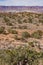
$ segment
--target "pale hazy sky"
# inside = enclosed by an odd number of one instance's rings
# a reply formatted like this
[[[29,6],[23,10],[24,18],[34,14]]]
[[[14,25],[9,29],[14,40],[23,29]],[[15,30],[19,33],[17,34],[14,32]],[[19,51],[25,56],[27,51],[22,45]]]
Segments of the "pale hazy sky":
[[[43,6],[43,0],[0,0],[0,5],[1,5],[4,6],[2,5],[7,6]]]

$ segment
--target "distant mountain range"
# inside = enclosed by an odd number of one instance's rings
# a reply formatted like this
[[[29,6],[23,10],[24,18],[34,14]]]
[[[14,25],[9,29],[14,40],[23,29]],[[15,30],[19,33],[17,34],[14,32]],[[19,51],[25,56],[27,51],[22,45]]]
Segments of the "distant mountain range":
[[[31,12],[39,12],[43,13],[43,6],[0,6],[0,12],[20,12],[24,11]]]

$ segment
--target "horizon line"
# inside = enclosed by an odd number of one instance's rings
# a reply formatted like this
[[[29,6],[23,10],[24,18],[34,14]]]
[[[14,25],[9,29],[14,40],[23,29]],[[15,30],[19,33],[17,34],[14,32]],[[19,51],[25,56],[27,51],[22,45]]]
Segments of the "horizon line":
[[[0,5],[1,6],[17,6],[15,5]],[[36,5],[35,5],[37,7],[41,7]],[[23,6],[25,7],[25,5],[20,5]],[[18,4],[18,6],[19,6],[19,5]],[[32,6],[32,5],[31,4],[31,6]],[[34,7],[34,6],[33,5],[33,7]]]

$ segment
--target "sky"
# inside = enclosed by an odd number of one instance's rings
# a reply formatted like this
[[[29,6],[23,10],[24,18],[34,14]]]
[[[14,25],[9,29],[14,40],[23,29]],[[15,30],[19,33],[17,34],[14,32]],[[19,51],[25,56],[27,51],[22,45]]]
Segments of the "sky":
[[[43,0],[0,0],[0,6],[43,6]]]

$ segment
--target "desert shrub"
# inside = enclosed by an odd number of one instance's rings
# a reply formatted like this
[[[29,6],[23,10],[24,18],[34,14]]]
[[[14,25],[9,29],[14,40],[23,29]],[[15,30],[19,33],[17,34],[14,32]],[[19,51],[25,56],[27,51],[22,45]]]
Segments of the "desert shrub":
[[[16,40],[21,40],[20,36],[19,38],[18,35],[15,35],[14,38]]]
[[[8,32],[14,34],[18,34],[18,32],[17,31],[13,29],[9,29]]]
[[[0,16],[1,17],[2,17],[1,13]]]
[[[13,16],[10,18],[15,19],[15,15],[11,15]]]
[[[43,58],[43,53],[39,53],[35,51],[28,49],[30,48],[26,46],[25,48],[25,46],[23,47],[21,46],[10,50],[8,49],[4,50],[0,50],[0,58],[1,62],[0,65],[8,65],[6,64],[10,65],[28,65],[26,64],[31,65],[39,65],[38,61],[40,61],[40,58]],[[3,63],[2,64],[2,62],[3,62]],[[21,64],[20,63],[21,61]]]
[[[38,21],[40,22],[38,23],[42,23],[43,25],[43,19]]]
[[[28,43],[31,47],[35,47],[35,46],[39,48],[40,44],[40,42],[35,40],[35,41],[30,42]]]
[[[12,23],[10,22],[5,23],[9,26],[12,26]]]
[[[4,33],[5,27],[0,27],[0,34],[3,33]]]
[[[27,20],[25,19],[24,18],[23,23],[27,23]]]
[[[34,47],[34,40],[33,42],[29,42],[28,44],[32,47]]]
[[[29,21],[27,22],[32,23],[32,19],[33,18],[29,17]]]
[[[9,32],[5,30],[3,33],[4,35],[8,35],[9,33]]]
[[[21,29],[27,29],[27,26],[25,25],[21,27],[23,28]]]
[[[25,31],[25,32],[22,33],[22,38],[26,38],[30,37],[30,34],[29,33]]]
[[[15,34],[14,39],[18,40],[18,36],[16,35]]]
[[[0,27],[0,34],[3,34],[6,35],[10,33],[6,32],[5,27]]]
[[[6,23],[10,21],[9,20],[7,17],[4,17],[4,20]]]
[[[19,18],[17,22],[20,24],[22,24],[22,22]]]
[[[43,33],[43,32],[39,30],[33,33],[32,34],[31,36],[35,38],[40,39],[42,37]]]
[[[6,17],[4,17],[4,19],[6,23],[6,25],[12,26],[12,24],[8,18]]]

